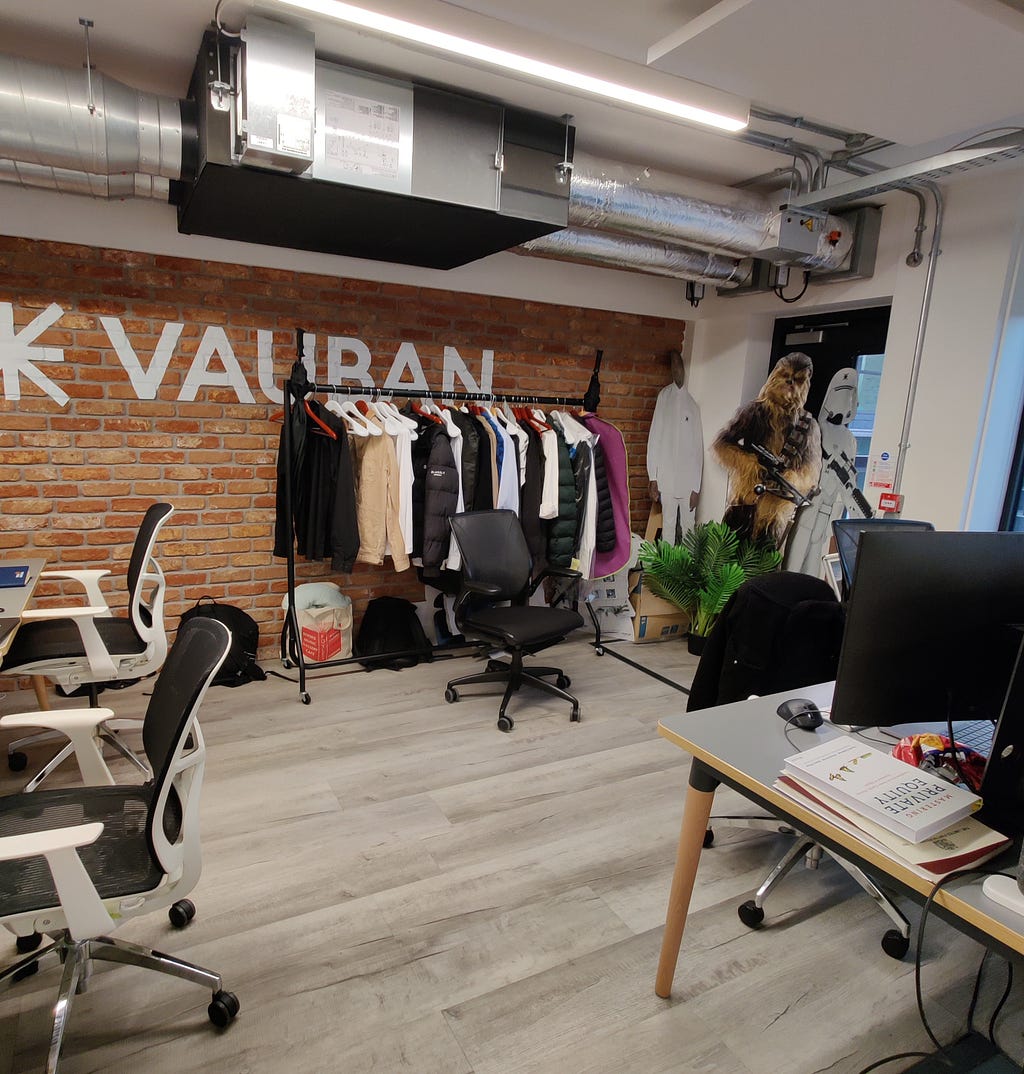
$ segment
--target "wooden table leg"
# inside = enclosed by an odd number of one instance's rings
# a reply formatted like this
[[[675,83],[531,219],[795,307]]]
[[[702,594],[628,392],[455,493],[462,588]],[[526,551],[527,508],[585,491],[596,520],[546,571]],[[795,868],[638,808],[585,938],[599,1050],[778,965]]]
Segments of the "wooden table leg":
[[[47,691],[46,680],[43,676],[32,676],[32,683],[36,698],[39,711],[50,711],[50,706]]]
[[[655,986],[656,995],[663,998],[670,998],[678,955],[703,844],[718,783],[705,767],[694,760],[691,770],[685,802],[678,847]]]

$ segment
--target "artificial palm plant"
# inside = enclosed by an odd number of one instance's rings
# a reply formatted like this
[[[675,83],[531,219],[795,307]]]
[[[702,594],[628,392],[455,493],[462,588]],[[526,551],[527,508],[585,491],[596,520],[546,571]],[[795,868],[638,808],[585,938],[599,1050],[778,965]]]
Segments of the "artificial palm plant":
[[[688,612],[691,619],[691,634],[706,638],[729,598],[747,578],[770,572],[779,566],[781,554],[770,539],[757,541],[741,540],[737,533],[725,523],[712,521],[695,525],[684,536],[681,544],[675,545],[660,539],[653,542],[645,541],[641,544],[639,559],[648,585],[653,592]]]

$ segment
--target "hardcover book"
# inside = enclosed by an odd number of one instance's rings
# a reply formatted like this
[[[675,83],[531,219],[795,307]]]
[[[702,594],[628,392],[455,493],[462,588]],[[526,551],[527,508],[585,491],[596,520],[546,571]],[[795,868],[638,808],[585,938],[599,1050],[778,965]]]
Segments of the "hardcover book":
[[[915,843],[896,835],[824,794],[813,789],[790,776],[781,775],[775,784],[776,789],[827,819],[841,829],[858,835],[870,845],[876,844],[923,875],[935,879],[957,870],[973,867],[995,856],[1013,842],[1001,833],[989,828],[972,816],[967,816],[931,838]]]
[[[969,791],[931,775],[853,738],[845,737],[829,741],[786,759],[782,772],[829,796],[891,832],[915,843],[929,838],[980,808],[982,799]]]
[[[29,565],[0,565],[0,588],[11,588],[22,587],[27,584],[29,576]]]

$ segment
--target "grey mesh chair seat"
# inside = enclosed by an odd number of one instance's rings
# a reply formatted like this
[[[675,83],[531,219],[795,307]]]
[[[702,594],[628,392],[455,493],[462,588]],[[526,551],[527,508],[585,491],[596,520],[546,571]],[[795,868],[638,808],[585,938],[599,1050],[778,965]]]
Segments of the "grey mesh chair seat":
[[[29,794],[17,794],[0,798],[0,838],[100,821],[105,826],[99,838],[78,852],[101,898],[111,898],[154,890],[161,883],[165,875],[150,850],[146,829],[152,798],[151,785],[42,791]],[[5,915],[59,906],[59,899],[46,860],[41,857],[0,862],[0,904]],[[171,796],[164,817],[164,831],[173,843],[182,819],[176,796]]]
[[[78,625],[71,618],[44,621],[28,622],[21,626],[8,652],[0,664],[0,673],[7,668],[18,668],[33,661],[57,659],[85,659],[86,652]],[[147,648],[146,641],[139,637],[128,618],[94,618],[94,623],[107,651],[120,654],[143,654]]]
[[[581,578],[579,572],[550,567],[534,578],[532,559],[518,516],[511,510],[484,510],[453,515],[449,521],[462,558],[462,587],[453,610],[459,630],[485,647],[504,649],[507,661],[489,657],[486,671],[449,680],[444,696],[449,703],[460,700],[460,686],[479,684],[501,684],[505,687],[496,726],[502,731],[511,731],[515,721],[506,713],[511,697],[525,684],[571,703],[571,721],[580,720],[579,701],[565,690],[572,683],[560,668],[524,665],[523,657],[563,640],[573,630],[583,625],[582,615],[566,608],[527,603],[545,576],[560,577],[568,581]]]
[[[493,638],[504,640],[506,644],[528,650],[534,646],[544,646],[561,640],[570,632],[583,624],[582,616],[569,609],[527,606],[514,607],[486,608],[466,613],[462,618],[463,626],[471,631],[479,631]]]

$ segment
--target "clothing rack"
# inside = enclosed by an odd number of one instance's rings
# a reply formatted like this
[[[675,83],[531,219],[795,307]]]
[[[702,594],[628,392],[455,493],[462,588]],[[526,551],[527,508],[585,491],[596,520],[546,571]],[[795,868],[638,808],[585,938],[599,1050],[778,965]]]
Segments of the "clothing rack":
[[[309,393],[364,396],[372,399],[419,398],[490,403],[504,403],[583,408],[583,399],[561,396],[444,391],[440,392],[417,389],[381,389],[359,385],[318,384],[310,381],[301,360],[303,352],[303,330],[297,329],[297,358],[289,378],[283,382],[283,425],[282,444],[285,456],[284,475],[284,508],[291,527],[293,493],[291,480],[293,449],[291,430],[292,407]],[[281,637],[281,660],[288,667],[289,656],[294,656],[298,674],[299,699],[304,704],[311,704],[311,696],[306,688],[306,663],[302,650],[295,599],[295,547],[293,534],[287,550],[287,605],[286,618]],[[315,663],[316,670],[356,663],[367,657],[354,656]],[[400,656],[414,655],[407,652],[374,655],[372,659],[381,661]],[[285,649],[289,626],[295,652],[287,654]],[[452,646],[434,646],[434,654],[444,654]]]

